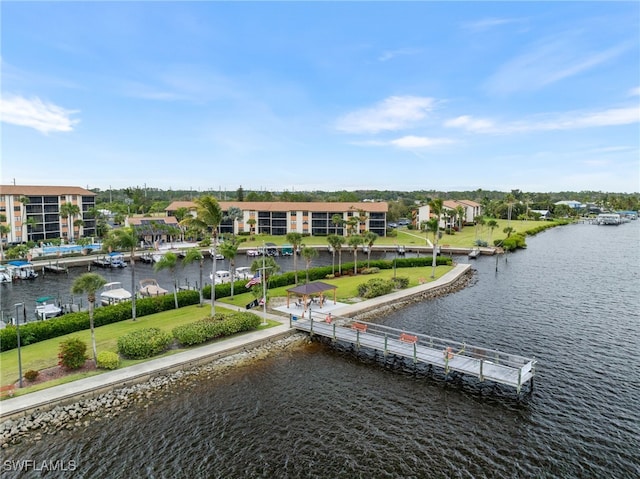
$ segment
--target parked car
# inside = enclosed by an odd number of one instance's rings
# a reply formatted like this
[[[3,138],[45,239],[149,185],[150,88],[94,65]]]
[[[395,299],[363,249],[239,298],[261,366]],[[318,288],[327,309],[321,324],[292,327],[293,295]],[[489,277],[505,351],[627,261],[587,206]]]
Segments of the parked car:
[[[391,228],[397,228],[398,226],[398,224],[393,222],[392,223],[388,223],[388,227]]]

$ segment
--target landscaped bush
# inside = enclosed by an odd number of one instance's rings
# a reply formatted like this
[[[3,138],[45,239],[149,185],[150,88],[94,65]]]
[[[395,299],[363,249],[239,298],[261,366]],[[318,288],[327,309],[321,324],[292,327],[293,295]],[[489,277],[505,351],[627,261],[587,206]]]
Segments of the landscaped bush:
[[[118,352],[123,356],[130,359],[145,359],[161,353],[165,351],[173,341],[171,334],[163,331],[158,328],[148,328],[130,332],[117,340]]]
[[[20,326],[21,345],[24,346],[49,339],[80,331],[89,329],[89,316],[87,311],[68,313],[63,316],[42,321],[34,321]],[[95,327],[131,319],[131,302],[126,302],[113,305],[96,308],[94,312]],[[175,308],[172,294],[158,297],[140,299],[136,300],[136,312],[137,318]],[[15,327],[10,325],[0,331],[0,351],[7,351],[17,347],[17,336]],[[199,291],[178,291],[178,302],[181,307],[199,303]]]
[[[39,372],[35,370],[29,370],[24,373],[24,378],[28,381],[32,381],[36,380],[39,374]]]
[[[392,292],[395,286],[393,280],[385,280],[380,278],[376,278],[370,280],[365,283],[358,285],[358,294],[360,297],[368,299],[384,295]]]
[[[172,334],[182,346],[191,346],[209,341],[217,338],[231,335],[239,332],[251,330],[258,328],[261,322],[260,317],[250,312],[234,312],[223,314],[217,314],[215,318],[208,318],[174,328]]]
[[[110,351],[103,351],[98,354],[97,359],[97,367],[104,369],[114,370],[118,368],[120,364],[120,359],[118,354]]]
[[[376,267],[369,267],[371,268],[366,268],[362,269],[361,274],[376,274],[380,272],[380,268]]]
[[[407,277],[397,277],[393,279],[393,281],[396,289],[404,289],[408,287],[409,285],[409,278]]]
[[[519,248],[526,248],[525,236],[516,233],[504,239],[502,243],[502,247],[507,251],[514,251]]]
[[[83,341],[76,337],[72,337],[60,343],[59,355],[58,356],[59,360],[59,365],[67,369],[77,369],[83,366],[86,361],[86,354],[87,346]]]

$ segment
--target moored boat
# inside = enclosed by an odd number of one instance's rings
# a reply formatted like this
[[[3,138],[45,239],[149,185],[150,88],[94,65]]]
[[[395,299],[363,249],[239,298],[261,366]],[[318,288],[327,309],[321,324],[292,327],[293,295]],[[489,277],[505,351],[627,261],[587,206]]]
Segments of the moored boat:
[[[17,260],[8,262],[8,268],[10,272],[13,279],[31,280],[37,278],[38,276],[34,269],[34,265],[28,261]]]
[[[42,320],[51,318],[59,316],[62,314],[62,309],[55,302],[55,298],[51,296],[44,296],[36,299],[36,306],[35,311],[36,319]]]
[[[131,292],[130,292],[123,288],[121,282],[111,282],[104,285],[103,291],[100,295],[101,305],[107,305],[116,304],[121,302],[130,300],[132,296]]]
[[[0,283],[11,283],[12,281],[12,277],[11,273],[4,265],[0,265]]]
[[[159,286],[158,281],[152,278],[148,278],[139,281],[139,292],[140,296],[145,297],[150,297],[164,295],[169,291]]]

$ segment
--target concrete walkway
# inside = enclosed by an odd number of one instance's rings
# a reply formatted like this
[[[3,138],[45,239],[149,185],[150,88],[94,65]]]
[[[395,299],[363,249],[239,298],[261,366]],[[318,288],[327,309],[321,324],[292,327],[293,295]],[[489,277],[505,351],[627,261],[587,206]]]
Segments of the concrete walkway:
[[[147,361],[133,366],[103,373],[98,375],[0,401],[0,421],[29,414],[36,411],[49,409],[55,405],[66,404],[93,397],[113,389],[147,381],[153,377],[162,374],[168,374],[211,362],[222,357],[249,350],[276,339],[293,334],[297,331],[289,328],[289,317],[267,314],[268,318],[283,323],[278,326],[242,334],[210,344],[172,355]],[[450,271],[435,281],[343,307],[331,312],[336,317],[349,317],[410,297],[451,284],[471,268],[470,264],[458,264]],[[222,308],[234,308],[228,304],[218,303]]]

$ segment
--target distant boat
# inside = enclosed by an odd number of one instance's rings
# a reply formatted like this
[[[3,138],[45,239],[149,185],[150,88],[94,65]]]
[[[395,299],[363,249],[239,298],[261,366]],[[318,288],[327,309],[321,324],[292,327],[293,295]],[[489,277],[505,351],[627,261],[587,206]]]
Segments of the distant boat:
[[[62,314],[62,309],[54,303],[55,298],[50,296],[44,296],[36,299],[36,306],[35,310],[36,318],[40,320],[50,319],[51,318],[56,317]]]
[[[403,246],[397,246],[396,249],[397,254],[403,256],[405,255],[405,247]]]
[[[0,283],[11,283],[13,278],[11,273],[4,265],[0,265]]]
[[[250,267],[238,267],[235,271],[235,275],[234,275],[236,280],[247,280],[251,279],[254,275],[253,271],[252,273]]]
[[[152,278],[144,279],[139,281],[139,292],[142,297],[151,297],[163,295],[167,294],[169,291],[159,286],[158,282]]]
[[[261,255],[260,251],[257,249],[249,249],[246,251],[246,255],[249,257],[256,257]]]
[[[101,304],[106,306],[107,305],[116,304],[121,302],[131,300],[132,295],[129,291],[125,290],[120,282],[111,282],[104,285],[103,291],[100,295]]]
[[[230,283],[231,281],[231,275],[230,271],[222,270],[218,270],[215,274],[215,284],[219,284]],[[212,278],[213,280],[213,275],[211,272],[209,276],[211,280]]]
[[[34,270],[34,265],[27,261],[15,260],[17,261],[10,261],[8,264],[8,268],[11,274],[13,279],[29,280],[37,278],[38,274]]]
[[[471,259],[476,259],[480,254],[480,249],[476,247],[477,248],[473,248],[468,254],[468,257]]]
[[[293,254],[293,246],[290,244],[284,244],[281,248],[281,254],[284,256],[292,256]]]

